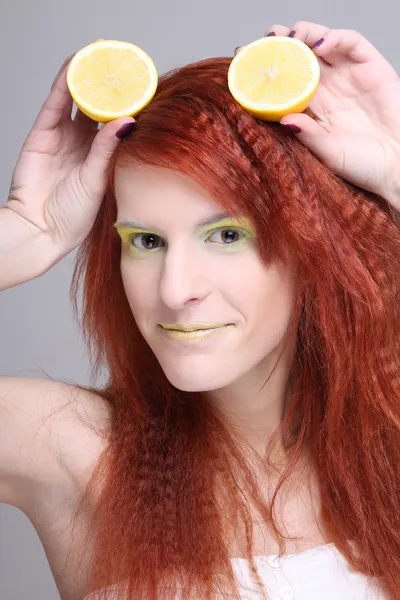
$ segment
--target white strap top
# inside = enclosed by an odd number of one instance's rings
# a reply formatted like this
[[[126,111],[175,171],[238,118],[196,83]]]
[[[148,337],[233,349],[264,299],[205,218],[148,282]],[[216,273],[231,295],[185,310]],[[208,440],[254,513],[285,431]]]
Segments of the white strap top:
[[[345,558],[333,544],[326,544],[295,554],[284,555],[280,558],[276,555],[254,557],[255,564],[271,600],[388,600],[374,581],[361,574],[354,572]],[[244,600],[259,600],[256,584],[251,575],[250,566],[246,559],[232,559],[233,567],[240,583],[241,594]]]
[[[353,571],[345,558],[333,544],[326,544],[295,554],[285,555],[279,559],[277,555],[254,557],[255,564],[270,600],[388,600],[386,596],[373,580]],[[257,585],[251,574],[249,561],[243,558],[232,558],[231,562],[240,587],[241,597],[245,600],[260,600],[260,595],[257,589]],[[114,596],[112,591],[116,587],[111,585],[107,599],[112,600]],[[97,600],[96,594],[88,595],[84,600]]]

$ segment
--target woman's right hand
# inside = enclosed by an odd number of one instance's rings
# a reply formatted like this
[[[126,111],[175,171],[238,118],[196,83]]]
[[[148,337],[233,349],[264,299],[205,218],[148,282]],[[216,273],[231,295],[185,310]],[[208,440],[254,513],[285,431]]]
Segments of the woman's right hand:
[[[34,238],[39,234],[47,238],[46,251],[55,254],[48,258],[48,262],[53,264],[83,242],[93,225],[105,193],[107,182],[107,170],[110,159],[120,140],[116,134],[123,135],[126,131],[120,128],[135,121],[132,117],[125,117],[109,122],[98,131],[98,124],[78,110],[75,119],[71,117],[73,101],[67,86],[66,74],[73,55],[66,59],[52,85],[50,93],[25,141],[13,174],[8,200],[0,212],[0,225],[2,225],[2,213],[7,212],[7,240],[18,239],[25,235],[27,243],[30,231]],[[13,261],[8,252],[13,252],[17,244],[9,243],[6,259]],[[6,253],[4,237],[0,245],[2,254]],[[25,280],[32,278],[22,273],[19,278]],[[35,257],[36,265],[39,259]]]

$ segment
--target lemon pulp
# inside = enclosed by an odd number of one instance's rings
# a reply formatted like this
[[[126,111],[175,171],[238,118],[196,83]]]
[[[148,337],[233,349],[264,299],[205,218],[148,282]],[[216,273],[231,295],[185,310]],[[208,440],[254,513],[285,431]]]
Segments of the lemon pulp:
[[[228,74],[228,86],[233,96],[248,112],[261,119],[278,121],[286,114],[303,111],[309,104],[317,89],[320,77],[320,68],[318,59],[309,47],[299,40],[282,36],[262,38],[242,48],[232,61]]]
[[[154,96],[158,82],[157,70],[151,58],[139,47],[131,43],[113,40],[103,40],[88,45],[77,53],[72,60],[68,70],[67,81],[72,97],[79,108],[90,117],[100,122],[106,122],[124,116],[134,116],[148,104]]]

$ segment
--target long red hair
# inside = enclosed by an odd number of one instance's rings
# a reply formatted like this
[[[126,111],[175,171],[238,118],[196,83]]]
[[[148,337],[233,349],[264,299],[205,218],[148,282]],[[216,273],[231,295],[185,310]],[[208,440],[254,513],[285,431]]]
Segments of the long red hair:
[[[119,582],[125,585],[114,590],[116,600],[173,598],[178,588],[182,598],[213,598],[215,592],[237,594],[226,530],[242,525],[243,550],[259,583],[253,559],[250,498],[258,507],[284,553],[284,534],[278,529],[273,510],[276,494],[307,449],[320,487],[323,524],[328,536],[356,570],[376,578],[392,600],[399,596],[400,553],[400,234],[397,220],[384,199],[359,189],[330,172],[308,149],[276,123],[263,122],[250,116],[233,100],[226,83],[231,58],[215,58],[184,66],[161,77],[155,99],[139,114],[133,135],[121,142],[112,160],[108,190],[92,231],[79,250],[71,290],[76,312],[81,280],[83,309],[82,326],[91,352],[94,378],[105,367],[108,381],[104,387],[77,386],[97,392],[109,404],[111,417],[108,428],[98,432],[108,440],[76,513],[88,498],[96,498],[95,509],[87,534],[94,551],[88,591],[106,599],[100,590]],[[296,339],[291,375],[293,386],[291,404],[266,451],[265,466],[277,436],[285,441],[288,460],[271,503],[267,504],[256,482],[249,455],[240,438],[202,393],[181,392],[170,384],[135,324],[123,287],[120,270],[120,241],[113,226],[117,216],[113,182],[116,165],[128,167],[138,161],[182,171],[201,184],[225,210],[242,210],[256,223],[260,255],[267,265],[296,257],[296,292],[290,328]],[[223,508],[216,495],[216,489],[224,491]],[[238,485],[236,473],[241,472],[245,485]]]

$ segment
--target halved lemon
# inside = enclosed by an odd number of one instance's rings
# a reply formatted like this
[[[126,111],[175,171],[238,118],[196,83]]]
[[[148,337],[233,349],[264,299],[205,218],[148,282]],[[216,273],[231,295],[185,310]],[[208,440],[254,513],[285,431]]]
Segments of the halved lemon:
[[[81,111],[96,121],[103,123],[125,116],[135,116],[153,99],[158,83],[158,74],[153,60],[139,47],[131,43],[114,40],[100,40],[88,45],[77,52],[70,63],[67,74],[67,84],[74,101]]]
[[[310,103],[317,89],[320,78],[320,67],[318,59],[311,49],[302,41],[284,36],[272,36],[259,39],[243,47],[233,59],[228,72],[228,84],[231,94],[242,107],[256,117],[263,120],[278,121],[286,114],[302,112]]]

